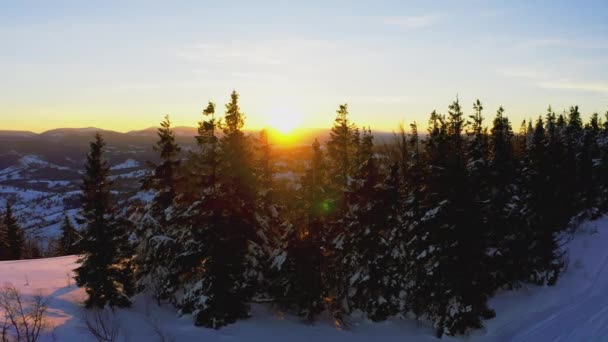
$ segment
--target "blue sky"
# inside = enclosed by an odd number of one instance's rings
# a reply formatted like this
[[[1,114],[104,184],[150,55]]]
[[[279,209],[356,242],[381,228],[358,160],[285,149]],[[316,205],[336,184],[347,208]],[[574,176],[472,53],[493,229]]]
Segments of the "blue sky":
[[[232,89],[238,90],[251,128],[269,126],[277,116],[287,116],[307,127],[329,127],[338,104],[348,102],[354,120],[378,130],[392,130],[401,122],[418,121],[423,127],[431,110],[444,111],[457,94],[468,111],[477,97],[484,103],[488,123],[499,105],[503,105],[517,127],[523,118],[543,115],[549,103],[558,111],[577,103],[585,114],[608,111],[608,2],[604,1],[248,1],[24,1],[0,2],[0,129],[25,129],[39,131],[56,127],[96,126],[123,131],[152,126],[168,112],[177,125],[195,126],[208,99],[223,105]]]

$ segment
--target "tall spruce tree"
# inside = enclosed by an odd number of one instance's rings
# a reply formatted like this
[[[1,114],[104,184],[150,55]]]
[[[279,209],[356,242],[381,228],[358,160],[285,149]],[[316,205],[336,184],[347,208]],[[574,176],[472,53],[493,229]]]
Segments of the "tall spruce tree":
[[[563,263],[559,249],[558,233],[567,222],[555,219],[555,214],[551,204],[546,201],[552,194],[552,186],[545,181],[546,176],[549,172],[550,165],[547,161],[546,134],[543,119],[539,117],[533,130],[533,135],[531,143],[528,147],[524,170],[525,190],[525,208],[522,214],[526,221],[525,229],[529,248],[522,254],[527,256],[527,265],[522,265],[529,273],[530,280],[539,284],[547,284],[551,285],[555,283],[563,267]]]
[[[103,157],[105,143],[101,135],[97,133],[94,140],[90,145],[90,149],[85,165],[85,173],[82,186],[82,197],[81,222],[83,227],[81,245],[83,255],[80,260],[81,264],[75,271],[78,286],[84,287],[88,296],[85,302],[86,307],[103,307],[107,305],[121,307],[130,306],[129,296],[131,287],[130,280],[125,275],[125,268],[121,267],[128,244],[127,235],[122,224],[116,219],[110,190],[111,184],[108,178],[109,168],[107,161]]]
[[[287,229],[283,239],[283,252],[277,256],[272,266],[278,271],[277,279],[274,283],[273,294],[278,303],[282,307],[293,311],[310,322],[325,309],[325,299],[327,295],[327,291],[325,282],[327,270],[325,256],[326,219],[331,212],[331,205],[328,197],[327,170],[325,158],[320,144],[316,138],[312,145],[312,156],[310,164],[301,180],[301,186],[297,195],[298,207],[303,209],[297,213],[293,223]]]
[[[348,216],[352,213],[350,200],[353,196],[353,191],[357,186],[357,182],[353,182],[356,171],[361,165],[355,165],[360,151],[360,132],[350,120],[347,104],[339,105],[327,145],[329,186],[332,210],[327,222],[329,232],[326,236],[327,241],[332,243],[326,244],[327,263],[329,271],[325,273],[325,282],[327,286],[329,309],[336,320],[341,322],[344,315],[350,311],[347,293],[349,286],[344,267],[345,248],[344,241],[344,228],[347,224]]]
[[[212,149],[202,149],[202,158],[215,174],[210,180],[211,184],[203,188],[200,196],[188,210],[186,230],[192,231],[183,243],[187,251],[185,263],[199,268],[185,274],[188,284],[180,304],[183,310],[194,312],[195,324],[214,328],[218,328],[250,316],[250,307],[249,302],[256,293],[256,289],[263,280],[263,271],[264,259],[268,257],[264,252],[264,240],[261,236],[263,230],[256,218],[257,184],[254,169],[254,163],[249,137],[243,131],[245,116],[241,111],[238,104],[238,94],[233,90],[230,101],[226,106],[222,128],[224,132],[218,144],[221,155],[220,160],[211,158]],[[205,132],[213,132],[214,128],[206,127]]]
[[[176,196],[181,149],[175,141],[175,135],[171,127],[171,123],[167,115],[156,132],[159,139],[153,147],[160,157],[160,164],[150,163],[153,170],[151,174],[145,177],[142,183],[142,189],[154,192],[154,198],[145,211],[137,227],[138,241],[135,260],[136,268],[135,276],[136,280],[136,288],[140,291],[151,291],[157,300],[166,299],[175,289],[176,283],[175,275],[173,271],[174,256],[177,252],[175,240],[169,231],[170,212],[173,207],[173,203]]]

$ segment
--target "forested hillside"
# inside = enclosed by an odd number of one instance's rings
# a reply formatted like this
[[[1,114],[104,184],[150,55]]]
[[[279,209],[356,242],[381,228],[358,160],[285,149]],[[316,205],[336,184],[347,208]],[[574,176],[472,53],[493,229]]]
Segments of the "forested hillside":
[[[82,225],[75,245],[82,254],[82,264],[76,271],[78,284],[88,292],[87,307],[129,306],[134,293],[152,294],[159,304],[169,303],[183,314],[192,314],[194,324],[217,329],[252,316],[251,303],[264,303],[312,322],[325,312],[347,329],[354,312],[377,322],[397,317],[419,320],[434,327],[437,336],[469,334],[497,315],[488,302],[499,291],[529,284],[555,286],[568,263],[562,247],[583,220],[596,218],[606,211],[608,202],[608,120],[594,113],[585,124],[577,106],[556,114],[550,107],[546,114],[523,122],[516,133],[503,107],[499,107],[487,125],[483,105],[477,100],[467,115],[458,98],[449,105],[446,113],[431,112],[426,135],[418,132],[417,122],[401,129],[390,142],[376,144],[370,127],[359,127],[350,120],[347,104],[339,106],[327,142],[314,141],[305,163],[290,170],[290,164],[276,161],[267,132],[245,133],[245,116],[239,105],[236,91],[221,112],[212,101],[204,110],[195,138],[196,148],[185,150],[177,142],[168,117],[162,122],[154,149],[158,155],[149,172],[141,181],[141,190],[150,193],[150,203],[121,209],[115,199],[103,134],[97,134],[87,156],[78,221]],[[278,176],[288,173],[289,182]]]

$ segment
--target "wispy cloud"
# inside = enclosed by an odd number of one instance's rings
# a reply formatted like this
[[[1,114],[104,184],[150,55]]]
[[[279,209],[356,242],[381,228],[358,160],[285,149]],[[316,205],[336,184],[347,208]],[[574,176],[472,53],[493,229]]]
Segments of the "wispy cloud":
[[[276,65],[286,63],[277,54],[265,49],[255,49],[248,45],[234,44],[214,44],[205,43],[201,44],[196,44],[183,48],[176,53],[178,57],[189,61],[198,62],[203,61],[207,62],[212,61],[220,61],[224,62],[245,61],[257,64]]]
[[[349,99],[353,102],[365,103],[378,104],[392,104],[407,103],[412,102],[412,98],[403,96],[387,96],[381,95],[379,96],[364,96],[352,97]],[[349,97],[344,97],[347,98]]]
[[[406,28],[411,29],[427,27],[437,23],[440,18],[440,15],[421,15],[419,16],[390,16],[381,18],[382,22],[388,25],[396,26],[402,28]]]
[[[539,82],[538,86],[545,89],[575,90],[582,91],[599,93],[608,94],[608,82],[589,82],[567,81],[549,81],[547,82]]]
[[[578,40],[562,38],[551,37],[549,38],[545,38],[533,39],[527,40],[522,42],[521,46],[525,48],[562,48],[585,49],[608,49],[608,41],[600,40]]]
[[[523,67],[507,67],[498,69],[498,73],[502,75],[511,78],[517,78],[533,80],[545,79],[550,76],[545,72],[535,69]]]
[[[608,94],[608,82],[603,82],[579,80],[564,78],[559,78],[554,76],[547,72],[531,68],[521,67],[510,67],[508,68],[502,68],[498,70],[498,73],[506,77],[524,80],[528,82],[532,86],[543,89],[566,90],[572,90]]]

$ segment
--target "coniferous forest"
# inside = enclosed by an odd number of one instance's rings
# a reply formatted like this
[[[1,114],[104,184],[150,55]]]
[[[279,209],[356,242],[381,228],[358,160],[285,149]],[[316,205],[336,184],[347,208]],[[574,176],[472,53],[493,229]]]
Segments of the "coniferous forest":
[[[577,105],[557,114],[552,109],[515,127],[502,107],[492,113],[479,100],[471,105],[454,100],[444,113],[433,110],[423,133],[415,122],[401,128],[390,142],[376,143],[370,127],[359,127],[350,119],[347,104],[338,107],[328,141],[312,143],[306,169],[294,190],[278,189],[275,185],[272,145],[267,133],[246,134],[246,117],[239,105],[239,96],[235,91],[223,109],[210,102],[202,112],[195,139],[198,148],[186,151],[178,146],[168,116],[161,124],[155,149],[159,158],[140,185],[153,196],[148,206],[121,210],[113,196],[103,136],[97,135],[89,148],[82,187],[81,231],[77,232],[68,218],[64,221],[60,244],[64,254],[81,253],[81,265],[76,271],[78,285],[87,288],[87,307],[126,307],[135,293],[149,293],[160,303],[171,303],[179,313],[191,314],[195,325],[218,329],[251,316],[251,303],[263,303],[311,322],[326,312],[347,328],[351,314],[357,313],[379,322],[393,316],[419,320],[433,326],[438,336],[468,334],[496,315],[487,302],[500,290],[517,288],[525,284],[555,285],[567,264],[560,248],[582,220],[596,217],[608,210],[608,118],[594,114],[584,123]],[[0,240],[3,246],[19,238],[8,206]],[[14,254],[20,251],[2,248]]]

